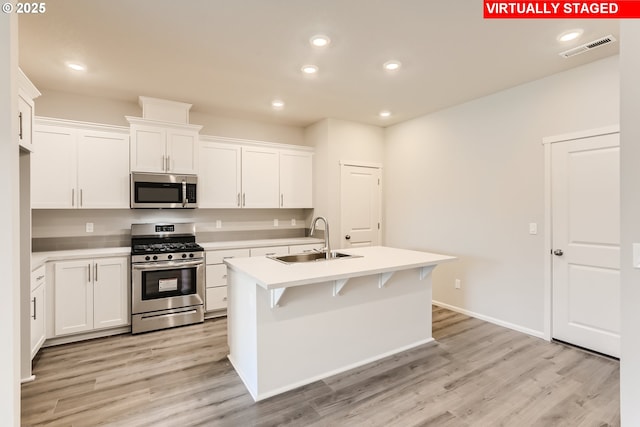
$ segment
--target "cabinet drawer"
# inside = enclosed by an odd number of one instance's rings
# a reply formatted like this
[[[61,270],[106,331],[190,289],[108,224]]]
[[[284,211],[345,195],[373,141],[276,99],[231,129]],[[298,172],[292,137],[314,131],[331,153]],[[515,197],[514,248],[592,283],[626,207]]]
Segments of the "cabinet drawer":
[[[258,256],[266,256],[264,255],[273,256],[278,256],[285,255],[289,254],[289,246],[277,246],[273,247],[269,247],[251,248],[251,257]]]
[[[219,287],[207,288],[206,291],[206,304],[205,302],[206,311],[210,311],[223,309],[227,308],[227,286],[221,286]]]
[[[296,254],[314,251],[315,250],[322,250],[324,246],[322,243],[317,243],[313,244],[295,245],[290,246],[290,254]]]
[[[226,250],[222,250],[206,251],[206,264],[222,264],[225,258],[242,257],[249,257],[250,253],[249,249],[230,249]]]
[[[31,289],[32,291],[36,289],[40,286],[45,282],[45,267],[44,265],[31,272]]]
[[[206,266],[206,275],[205,280],[206,284],[206,288],[217,287],[222,286],[226,286],[227,282],[227,269],[225,264],[212,264]]]

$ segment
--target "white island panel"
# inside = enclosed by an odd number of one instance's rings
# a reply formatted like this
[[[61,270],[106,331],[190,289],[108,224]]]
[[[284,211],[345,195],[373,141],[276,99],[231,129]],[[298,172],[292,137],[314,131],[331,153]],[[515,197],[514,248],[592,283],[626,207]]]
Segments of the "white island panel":
[[[431,275],[425,273],[438,263],[455,259],[447,256],[381,248],[361,248],[348,251],[363,256],[358,258],[310,263],[323,272],[314,282],[299,277],[316,272],[295,272],[295,285],[289,286],[276,275],[287,274],[286,268],[309,264],[286,265],[266,258],[254,258],[253,267],[248,259],[229,259],[229,307],[228,316],[230,360],[255,400],[260,400],[432,341],[431,330]],[[396,255],[403,253],[411,255],[392,270],[392,265],[382,263],[380,259],[394,251]],[[273,308],[270,302],[275,282],[285,290],[278,307]],[[334,296],[335,275],[348,276],[348,283],[338,295]],[[272,283],[259,276],[266,270],[271,277],[279,280]],[[368,255],[369,268],[362,270],[362,259]],[[381,286],[380,274],[384,274],[385,286]],[[348,265],[349,261],[359,261],[354,264]]]

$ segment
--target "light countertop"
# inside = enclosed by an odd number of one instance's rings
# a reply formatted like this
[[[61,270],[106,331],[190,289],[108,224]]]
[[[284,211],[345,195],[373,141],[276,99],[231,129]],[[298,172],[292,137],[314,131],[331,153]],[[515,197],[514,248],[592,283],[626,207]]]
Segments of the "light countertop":
[[[101,257],[126,256],[131,254],[131,249],[128,245],[127,247],[116,247],[52,251],[36,252],[32,253],[31,260],[31,267],[32,271],[43,265],[49,261],[57,261]],[[269,246],[277,246],[298,245],[319,243],[323,243],[323,239],[304,237],[302,238],[288,238],[234,241],[199,243],[206,250],[211,250],[243,248],[253,248]]]
[[[225,263],[232,270],[244,273],[254,279],[258,285],[266,289],[275,289],[350,278],[355,277],[437,265],[441,263],[456,260],[453,256],[379,246],[338,250],[338,252],[359,256],[354,258],[339,258],[328,261],[319,261],[287,264],[265,257],[237,258],[226,259]]]

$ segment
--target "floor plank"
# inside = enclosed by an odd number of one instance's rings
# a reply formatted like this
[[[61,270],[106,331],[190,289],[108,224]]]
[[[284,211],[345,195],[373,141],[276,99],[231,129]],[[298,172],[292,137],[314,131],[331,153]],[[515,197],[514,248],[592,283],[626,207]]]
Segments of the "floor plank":
[[[433,306],[433,334],[436,341],[257,403],[253,401],[227,359],[226,319],[214,319],[201,324],[133,336],[128,334],[42,349],[33,368],[36,380],[22,386],[22,426],[92,426],[103,425],[129,427],[146,426],[403,426],[619,426],[619,362],[560,344],[551,343],[448,310]]]

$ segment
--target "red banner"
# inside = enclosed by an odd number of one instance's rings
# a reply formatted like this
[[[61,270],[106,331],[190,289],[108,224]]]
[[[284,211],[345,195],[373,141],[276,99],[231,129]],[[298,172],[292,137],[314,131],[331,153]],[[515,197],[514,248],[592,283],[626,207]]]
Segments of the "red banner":
[[[640,0],[597,1],[507,1],[484,0],[484,19],[609,19],[617,19],[640,18]]]

